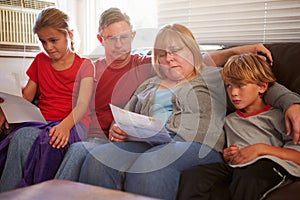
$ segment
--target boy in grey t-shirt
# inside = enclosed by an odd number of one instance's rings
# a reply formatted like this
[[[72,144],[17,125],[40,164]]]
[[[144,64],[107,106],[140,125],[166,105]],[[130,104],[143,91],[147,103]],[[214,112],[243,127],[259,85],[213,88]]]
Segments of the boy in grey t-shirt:
[[[237,111],[227,116],[224,128],[226,133],[228,147],[223,152],[223,157],[226,163],[218,163],[199,166],[183,172],[181,178],[178,195],[178,199],[189,199],[193,198],[202,199],[213,199],[254,200],[262,198],[271,191],[277,188],[288,180],[296,177],[300,177],[300,144],[293,144],[293,137],[285,134],[286,130],[282,111],[265,104],[262,97],[268,88],[274,84],[275,78],[268,64],[257,56],[252,54],[245,54],[231,57],[225,65],[222,74],[224,80],[226,85],[229,98],[236,108]]]

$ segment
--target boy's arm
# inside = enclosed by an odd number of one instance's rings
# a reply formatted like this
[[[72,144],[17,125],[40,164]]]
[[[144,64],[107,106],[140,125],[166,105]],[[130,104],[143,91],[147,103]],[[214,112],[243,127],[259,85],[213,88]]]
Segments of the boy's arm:
[[[249,162],[254,159],[260,156],[271,155],[271,156],[275,156],[284,160],[289,160],[294,162],[299,165],[300,165],[300,152],[296,150],[289,148],[285,148],[272,146],[267,144],[259,143],[257,143],[240,149],[230,164],[243,164]]]
[[[300,165],[300,152],[294,149],[288,148],[284,148],[272,146],[271,145],[261,144],[261,155],[268,155],[275,156],[284,160],[289,160],[294,162],[299,165]]]

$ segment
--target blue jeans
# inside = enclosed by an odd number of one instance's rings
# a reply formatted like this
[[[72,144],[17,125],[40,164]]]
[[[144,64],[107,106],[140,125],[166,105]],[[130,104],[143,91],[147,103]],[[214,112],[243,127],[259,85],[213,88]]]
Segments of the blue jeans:
[[[16,189],[23,177],[23,170],[25,166],[29,153],[34,142],[38,136],[41,130],[39,128],[25,127],[26,128],[19,129],[13,136],[10,141],[8,150],[7,157],[2,175],[0,181],[0,192],[2,192],[13,189]]]
[[[87,154],[94,148],[99,145],[104,144],[108,142],[109,141],[105,139],[95,138],[90,138],[86,140],[88,141],[74,143],[70,146],[55,176],[55,179],[61,179],[73,181],[78,181],[80,173],[81,167],[84,161]]]
[[[177,190],[181,171],[197,165],[211,163],[222,162],[222,158],[220,153],[205,145],[194,142],[179,142],[153,146],[145,143],[131,142],[126,142],[122,143],[112,143],[99,146],[93,149],[86,158],[82,167],[79,181],[82,182],[109,188],[122,190],[133,193],[163,199],[176,199]]]

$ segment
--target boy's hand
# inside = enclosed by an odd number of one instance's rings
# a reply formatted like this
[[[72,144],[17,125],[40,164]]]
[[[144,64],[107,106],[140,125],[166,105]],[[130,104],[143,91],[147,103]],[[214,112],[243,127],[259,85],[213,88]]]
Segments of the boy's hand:
[[[249,162],[261,155],[261,153],[263,149],[264,144],[254,144],[240,149],[233,157],[233,158],[230,163],[231,164],[235,165],[242,164]]]
[[[226,163],[227,161],[228,165],[229,163],[230,165],[232,160],[236,154],[240,149],[236,144],[234,144],[230,145],[227,149],[226,147],[223,152],[223,157]]]

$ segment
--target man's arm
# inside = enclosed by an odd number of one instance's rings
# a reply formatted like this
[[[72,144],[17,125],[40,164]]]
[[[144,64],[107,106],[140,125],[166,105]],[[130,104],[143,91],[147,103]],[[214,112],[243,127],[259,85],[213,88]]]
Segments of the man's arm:
[[[287,135],[290,135],[293,131],[294,133],[294,141],[295,145],[299,140],[300,142],[300,98],[299,94],[295,93],[292,92],[282,85],[275,83],[273,86],[268,89],[264,96],[264,99],[267,104],[270,104],[275,107],[282,109],[285,114],[285,122],[287,130]]]
[[[230,56],[247,53],[249,53],[263,55],[261,56],[264,60],[268,59],[267,60],[272,66],[273,61],[271,53],[263,44],[259,43],[260,44],[249,45],[239,46],[221,50],[214,51],[204,55],[204,59],[208,66],[223,66]]]

